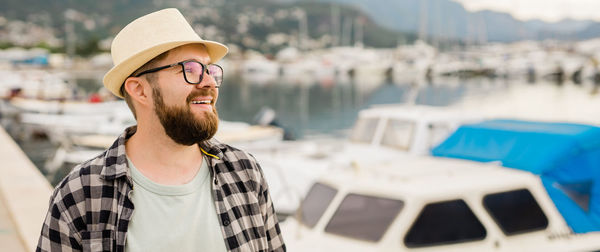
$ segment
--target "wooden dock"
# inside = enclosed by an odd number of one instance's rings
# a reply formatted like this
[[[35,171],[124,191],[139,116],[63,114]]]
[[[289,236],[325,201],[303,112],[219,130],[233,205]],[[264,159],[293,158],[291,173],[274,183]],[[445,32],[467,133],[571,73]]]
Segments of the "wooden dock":
[[[2,127],[0,127],[0,251],[35,251],[40,233],[43,221],[48,208],[48,204],[52,189],[51,185]]]

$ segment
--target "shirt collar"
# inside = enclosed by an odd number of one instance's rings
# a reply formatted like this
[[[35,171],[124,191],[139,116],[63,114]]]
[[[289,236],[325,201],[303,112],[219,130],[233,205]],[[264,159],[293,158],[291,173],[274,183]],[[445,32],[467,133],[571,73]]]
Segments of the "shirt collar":
[[[111,180],[126,176],[128,183],[133,184],[131,178],[129,174],[125,147],[125,142],[137,131],[137,126],[132,126],[127,128],[107,150],[104,157],[105,159],[104,166],[100,174],[101,178],[107,180]]]
[[[128,165],[125,148],[125,143],[136,131],[138,126],[131,126],[126,129],[107,150],[105,154],[105,163],[100,175],[104,180],[113,180],[125,176],[129,184],[133,185],[131,177],[129,173]],[[226,145],[213,138],[198,145],[207,157],[222,160],[224,156],[223,151],[226,151]]]

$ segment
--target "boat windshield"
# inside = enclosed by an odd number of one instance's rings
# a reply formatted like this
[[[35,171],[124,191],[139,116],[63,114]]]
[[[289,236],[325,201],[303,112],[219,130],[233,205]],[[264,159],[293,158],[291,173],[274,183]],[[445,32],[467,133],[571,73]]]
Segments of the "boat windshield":
[[[377,126],[380,118],[359,118],[356,123],[352,131],[351,139],[353,142],[364,143],[370,144],[373,140]]]
[[[396,148],[403,150],[409,150],[410,148],[414,132],[415,124],[416,123],[406,120],[390,119],[387,123],[383,135],[381,145]]]
[[[483,225],[463,199],[438,202],[427,204],[421,211],[404,238],[405,245],[409,248],[415,248],[432,246],[445,245],[483,240],[486,236],[487,232]]]
[[[401,200],[357,194],[348,194],[341,203],[325,228],[325,232],[367,241],[376,242],[380,240],[401,210],[405,203]]]
[[[531,193],[526,188],[517,190],[495,193],[486,195],[483,199],[483,204],[485,208],[490,214],[506,235],[513,235],[542,230],[546,229],[548,225],[548,219],[539,205]]]
[[[438,145],[444,140],[452,133],[451,131],[451,127],[446,123],[431,123],[429,124],[428,125],[428,139],[427,148],[431,148]]]
[[[330,204],[332,200],[335,196],[337,192],[336,189],[327,185],[319,183],[315,183],[311,188],[306,196],[302,202],[301,206],[298,210],[298,214],[301,218],[300,217],[302,223],[310,227],[314,227]]]

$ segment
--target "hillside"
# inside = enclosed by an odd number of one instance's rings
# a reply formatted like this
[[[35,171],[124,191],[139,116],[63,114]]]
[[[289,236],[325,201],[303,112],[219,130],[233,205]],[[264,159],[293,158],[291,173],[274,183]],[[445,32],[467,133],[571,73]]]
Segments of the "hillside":
[[[112,1],[70,0],[43,1],[39,0],[4,0],[4,8],[0,9],[0,14],[8,20],[22,20],[46,29],[51,29],[54,35],[61,40],[66,37],[65,28],[66,16],[71,20],[76,34],[78,52],[99,50],[93,46],[118,32],[124,24],[144,14],[167,7],[178,7],[194,27],[203,37],[224,42],[238,47],[242,50],[251,49],[267,53],[273,53],[284,47],[290,46],[299,46],[305,48],[319,48],[334,45],[354,45],[359,39],[368,47],[393,47],[400,41],[411,42],[417,37],[412,33],[396,31],[373,22],[369,16],[357,8],[350,6],[336,7],[334,11],[331,4],[310,2],[296,3],[290,1],[260,0],[249,1],[245,0],[177,1],[162,1],[122,0]],[[336,27],[332,25],[332,10],[340,17]],[[0,34],[5,29],[9,29],[8,25],[0,26]],[[364,35],[357,37],[355,33],[359,28]],[[334,27],[337,32],[332,32]]]
[[[554,23],[550,23],[537,20],[521,21],[506,13],[485,10],[476,12],[468,12],[460,3],[450,0],[345,0],[296,0],[301,2],[338,3],[356,7],[368,14],[375,22],[393,30],[411,32],[420,32],[424,35],[436,37],[441,39],[450,38],[478,42],[493,41],[508,42],[522,40],[537,40],[550,39],[569,40],[586,39],[600,36],[598,29],[600,23],[588,20],[573,20],[569,19]]]
[[[28,47],[38,45],[49,47],[55,51],[65,51],[64,44],[69,19],[75,35],[76,52],[81,55],[89,55],[101,50],[107,50],[111,37],[130,21],[144,14],[167,7],[178,7],[203,37],[224,42],[240,50],[255,50],[271,55],[284,47],[293,46],[305,49],[355,45],[361,43],[368,47],[393,47],[400,43],[410,43],[418,37],[426,38],[430,43],[442,48],[446,45],[482,43],[490,41],[509,42],[521,40],[541,40],[545,39],[576,40],[600,37],[600,23],[587,20],[565,20],[555,23],[549,23],[538,20],[521,21],[505,13],[490,11],[469,12],[460,4],[451,0],[253,0],[156,0],[150,1],[132,0],[99,1],[85,0],[4,0],[0,12],[0,35],[0,49],[16,45]],[[27,34],[44,30],[44,37]],[[19,20],[24,21],[25,25],[21,23],[14,24]],[[43,41],[49,38],[54,42]]]

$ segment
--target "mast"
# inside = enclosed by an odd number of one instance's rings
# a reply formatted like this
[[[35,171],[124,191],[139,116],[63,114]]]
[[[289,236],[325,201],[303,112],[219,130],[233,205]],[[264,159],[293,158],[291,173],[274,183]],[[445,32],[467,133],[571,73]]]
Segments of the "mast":
[[[331,32],[332,40],[331,44],[333,48],[339,46],[339,41],[340,21],[340,8],[337,4],[333,3],[331,5]]]
[[[307,49],[308,41],[308,31],[307,16],[305,10],[301,10],[297,12],[297,16],[299,23],[299,41],[298,46],[301,51],[303,51]]]
[[[427,42],[427,35],[428,17],[427,13],[428,1],[430,0],[421,0],[420,2],[419,0],[420,6],[420,13],[419,18],[420,16],[419,26],[420,24],[418,38],[423,41]]]
[[[364,26],[365,20],[364,22],[364,17],[360,16],[358,16],[355,21],[354,43],[354,46],[362,48],[364,46],[363,42],[363,38],[364,34],[363,33]]]
[[[343,20],[343,27],[341,36],[342,38],[341,45],[344,46],[351,46],[351,39],[352,27],[352,23],[353,21],[351,17],[344,17]]]

